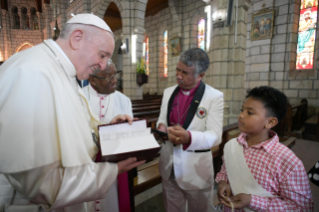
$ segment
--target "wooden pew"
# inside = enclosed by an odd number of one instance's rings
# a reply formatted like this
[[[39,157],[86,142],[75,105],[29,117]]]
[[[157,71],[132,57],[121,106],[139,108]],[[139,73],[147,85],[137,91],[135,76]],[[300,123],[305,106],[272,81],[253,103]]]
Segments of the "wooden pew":
[[[294,137],[301,138],[302,136],[300,131],[303,126],[304,126],[305,122],[307,119],[307,112],[308,102],[306,99],[302,99],[300,103],[301,104],[293,105],[293,106],[289,104],[288,105],[286,114],[282,121],[277,125],[274,129],[280,137]]]
[[[161,106],[161,102],[159,101],[154,101],[156,102],[149,101],[151,102],[143,103],[132,103],[132,105],[133,109],[137,107],[141,107],[152,106]]]
[[[133,107],[133,113],[141,112],[146,111],[156,110],[160,110],[160,105],[157,105],[153,106],[145,106],[137,107]]]
[[[305,139],[319,141],[319,114],[313,116],[305,122],[305,129],[303,133],[303,138]]]

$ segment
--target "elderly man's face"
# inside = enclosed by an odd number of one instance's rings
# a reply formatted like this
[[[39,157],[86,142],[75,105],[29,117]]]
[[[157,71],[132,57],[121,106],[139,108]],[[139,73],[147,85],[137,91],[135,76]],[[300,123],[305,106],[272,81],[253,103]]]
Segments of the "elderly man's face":
[[[90,76],[89,79],[90,83],[99,94],[110,94],[115,92],[117,80],[115,76],[116,74],[116,69],[114,65],[110,65],[105,70],[97,72],[96,76],[103,78],[108,78],[111,80],[104,80],[100,79]]]
[[[98,35],[94,35],[86,34],[81,47],[79,50],[79,54],[77,58],[77,64],[76,68],[77,72],[77,76],[80,80],[89,78],[89,75],[93,73],[93,70],[98,69],[104,70],[106,67],[108,59],[112,56],[114,49],[114,40],[112,35],[108,32],[104,30],[99,30]]]
[[[195,77],[194,72],[195,67],[194,66],[190,67],[186,66],[185,64],[180,61],[179,61],[176,68],[176,80],[179,87],[184,90],[189,90],[195,87],[196,87],[197,83],[201,80],[204,75],[204,73],[200,74],[199,75]]]

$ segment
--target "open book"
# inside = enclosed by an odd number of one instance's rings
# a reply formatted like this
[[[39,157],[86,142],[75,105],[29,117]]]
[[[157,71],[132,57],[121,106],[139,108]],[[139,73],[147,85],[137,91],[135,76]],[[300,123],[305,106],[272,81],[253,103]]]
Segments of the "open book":
[[[126,159],[130,157],[135,157],[139,160],[149,160],[156,157],[160,149],[159,144],[151,133],[151,129],[147,128],[147,124],[146,120],[136,120],[131,126],[127,123],[114,124],[98,125],[99,133],[100,147],[101,149],[102,161],[115,162],[121,161]]]

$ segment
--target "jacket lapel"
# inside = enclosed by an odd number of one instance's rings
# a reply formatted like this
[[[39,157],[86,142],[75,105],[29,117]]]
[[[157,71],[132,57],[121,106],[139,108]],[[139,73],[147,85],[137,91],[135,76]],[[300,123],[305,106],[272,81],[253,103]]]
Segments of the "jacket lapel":
[[[200,84],[197,89],[194,96],[187,114],[184,124],[183,123],[183,128],[186,130],[189,126],[192,120],[193,119],[199,104],[200,104],[202,98],[205,91],[205,85],[201,80]]]
[[[170,126],[170,115],[172,107],[172,105],[174,101],[175,96],[177,95],[180,89],[179,86],[177,86],[171,96],[168,103],[167,114],[167,126]]]

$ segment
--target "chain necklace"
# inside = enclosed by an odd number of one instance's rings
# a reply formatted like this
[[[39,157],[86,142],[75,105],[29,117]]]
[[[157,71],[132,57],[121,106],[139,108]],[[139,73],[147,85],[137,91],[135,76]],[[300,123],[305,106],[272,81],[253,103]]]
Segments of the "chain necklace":
[[[188,110],[190,106],[190,103],[187,108],[182,115],[182,117],[180,117],[179,106],[179,95],[181,94],[178,94],[177,99],[177,106],[176,104],[177,109],[178,121],[177,125],[180,125],[180,122],[188,111]]]

